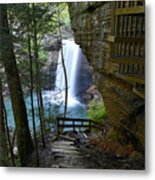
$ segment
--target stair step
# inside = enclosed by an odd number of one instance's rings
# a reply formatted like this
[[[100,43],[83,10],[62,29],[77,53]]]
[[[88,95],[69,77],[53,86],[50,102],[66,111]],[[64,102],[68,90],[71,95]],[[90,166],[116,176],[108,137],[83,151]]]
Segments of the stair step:
[[[67,145],[69,146],[65,145],[60,145],[62,144],[58,145],[55,145],[55,144],[51,147],[55,149],[59,149],[72,150],[76,150],[79,149],[73,146]]]
[[[76,150],[72,150],[62,149],[56,148],[52,148],[52,152],[55,153],[57,152],[69,154],[81,154]]]
[[[62,139],[69,141],[70,141],[74,142],[76,139],[77,138],[72,138],[65,135],[60,135],[59,138]]]
[[[75,169],[79,168],[77,169],[86,168],[84,166],[80,165],[79,166],[77,165],[73,166],[75,165],[72,165],[60,163],[59,166],[59,168],[66,168]]]
[[[59,145],[74,145],[74,142],[66,141],[56,141],[52,144]]]
[[[71,154],[71,158],[83,159],[85,157],[79,154]],[[65,157],[66,155],[66,154],[58,152],[55,152],[54,156],[57,157]]]

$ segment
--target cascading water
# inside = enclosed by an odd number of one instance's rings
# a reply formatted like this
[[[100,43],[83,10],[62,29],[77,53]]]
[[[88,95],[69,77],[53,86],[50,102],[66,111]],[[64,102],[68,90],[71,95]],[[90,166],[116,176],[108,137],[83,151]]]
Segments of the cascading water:
[[[81,50],[77,44],[73,41],[69,40],[63,40],[62,43],[63,54],[65,65],[66,71],[67,71],[68,89],[68,106],[74,106],[78,104],[79,102],[76,97],[75,92],[76,94],[76,83],[77,77],[79,72],[78,71],[80,66],[81,60]],[[62,65],[62,61],[61,52],[59,52],[59,56],[57,69],[56,76],[56,84],[55,82],[56,87],[55,91],[59,91],[62,96],[63,100],[65,99],[65,86],[64,71]]]
[[[78,45],[73,41],[67,40],[63,40],[62,42],[63,50],[63,54],[67,73],[68,85],[68,109],[67,116],[70,117],[75,117],[84,118],[86,117],[86,113],[85,106],[79,102],[76,96],[77,77],[78,77],[80,72],[79,71],[81,63],[82,52]],[[56,87],[54,91],[46,90],[42,91],[44,107],[44,112],[46,117],[55,116],[62,114],[63,114],[63,103],[65,99],[65,88],[64,73],[62,65],[61,57],[61,53],[59,53],[58,66],[57,65],[56,80],[55,85]],[[13,113],[10,99],[9,98],[5,98],[5,103],[8,115],[9,126],[13,128],[15,127],[14,122]],[[32,121],[30,101],[30,97],[28,95],[25,99],[27,110],[29,121],[30,128],[32,128]],[[39,122],[37,102],[37,97],[35,93],[34,94],[34,106],[36,113],[35,122],[36,120],[36,126],[39,127]]]

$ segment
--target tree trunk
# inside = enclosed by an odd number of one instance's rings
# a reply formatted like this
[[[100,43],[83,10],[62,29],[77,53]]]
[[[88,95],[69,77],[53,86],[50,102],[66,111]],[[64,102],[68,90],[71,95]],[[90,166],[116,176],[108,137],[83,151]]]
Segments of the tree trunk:
[[[37,28],[36,15],[35,11],[36,11],[34,2],[32,5],[33,11],[33,19],[34,41],[34,55],[36,74],[36,88],[37,98],[39,111],[40,123],[41,128],[41,132],[43,147],[45,147],[44,133],[45,129],[44,112],[42,96],[41,89],[40,71],[40,69],[38,59],[38,51],[37,34]]]
[[[12,37],[9,31],[8,21],[7,16],[7,8],[6,4],[1,4],[0,7],[0,56],[0,60],[2,63],[4,67],[6,75],[10,93],[12,104],[17,133],[17,139],[19,155],[21,163],[21,166],[26,166],[27,164],[27,157],[32,153],[33,149],[33,145],[32,140],[30,134],[28,123],[26,108],[23,94],[19,75],[16,63],[15,56],[13,50],[13,46]]]
[[[6,130],[7,138],[9,149],[11,159],[13,167],[15,167],[16,166],[13,152],[14,142],[15,134],[14,132],[12,143],[11,140],[9,129],[8,124],[7,114],[5,106],[3,99],[2,98],[3,103],[2,101],[3,105],[3,111],[4,115],[5,125]]]
[[[2,90],[1,77],[0,80],[0,166],[7,166],[8,154],[7,143],[5,127],[4,121],[3,106],[3,99]]]
[[[64,117],[66,117],[67,113],[68,98],[68,83],[67,72],[66,68],[65,63],[63,52],[63,45],[62,45],[61,46],[61,55],[62,65],[64,73],[65,85],[65,100],[64,113]],[[57,8],[58,22],[58,28],[60,40],[61,44],[62,44],[62,32],[61,34],[60,20],[61,20],[60,17],[59,3],[57,3]]]
[[[32,61],[31,48],[31,40],[30,27],[29,23],[30,25],[30,8],[28,3],[28,14],[27,23],[28,39],[27,38],[28,48],[29,60],[30,68],[30,94],[31,104],[32,120],[33,127],[34,139],[35,144],[36,158],[36,165],[39,166],[39,160],[38,145],[36,131],[35,116],[34,108],[33,93],[34,88],[33,85],[33,65]]]

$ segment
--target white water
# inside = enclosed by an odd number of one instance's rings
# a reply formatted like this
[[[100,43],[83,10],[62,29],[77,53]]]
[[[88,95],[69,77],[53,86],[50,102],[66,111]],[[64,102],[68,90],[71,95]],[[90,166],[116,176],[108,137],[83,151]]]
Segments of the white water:
[[[82,53],[80,47],[79,49],[79,45],[75,44],[75,42],[70,40],[63,40],[62,42],[63,56],[64,58],[67,75],[68,85],[68,106],[74,106],[80,103],[77,99],[75,94],[76,92],[76,82],[79,71],[79,67],[81,62],[81,57],[80,59],[81,53]],[[57,65],[56,79],[56,84],[55,82],[56,88],[54,89],[58,92],[60,92],[59,95],[58,99],[62,99],[64,102],[65,98],[65,86],[64,71],[62,66],[62,62],[61,51],[59,52],[58,67]]]
[[[75,41],[63,40],[63,52],[67,74],[68,82],[69,86],[68,89],[68,116],[71,117],[75,117],[84,118],[86,117],[86,113],[84,105],[79,102],[76,97],[76,83],[77,77],[79,74],[79,67],[81,63],[81,54],[82,52],[78,45],[73,42]],[[62,105],[65,99],[65,91],[64,74],[62,66],[61,57],[61,52],[59,55],[57,71],[56,77],[56,81],[55,83],[56,87],[54,91],[42,91],[44,105],[45,111],[45,115],[48,117],[53,116],[57,116],[57,112],[54,111],[57,109],[57,105]],[[5,103],[8,115],[9,127],[15,128],[13,114],[11,102],[9,98],[5,98]],[[26,103],[29,122],[30,127],[32,128],[32,121],[30,111],[31,113],[30,98],[29,96],[24,98]],[[34,105],[37,110],[37,97],[35,93],[34,95]],[[36,126],[38,127],[40,126],[39,122],[38,113],[36,113]],[[60,113],[64,112],[62,107],[62,111],[60,108]],[[50,107],[50,111],[49,113],[49,109]]]

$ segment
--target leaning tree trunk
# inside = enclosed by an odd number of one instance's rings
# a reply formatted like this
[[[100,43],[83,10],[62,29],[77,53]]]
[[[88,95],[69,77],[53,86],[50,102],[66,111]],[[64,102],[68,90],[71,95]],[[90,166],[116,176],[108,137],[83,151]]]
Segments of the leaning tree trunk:
[[[8,160],[9,160],[8,156],[10,152],[11,162],[12,160],[12,166],[16,166],[14,158],[13,150],[13,146],[11,144],[11,140],[9,130],[8,124],[7,115],[4,102],[2,91],[2,85],[1,76],[0,79],[0,165],[5,165],[7,164],[8,166]]]
[[[0,166],[7,166],[8,153],[7,144],[6,134],[5,127],[4,119],[3,108],[3,101],[2,90],[1,77],[0,79]]]
[[[26,166],[27,164],[27,157],[32,153],[33,149],[33,145],[32,140],[30,134],[28,123],[26,108],[23,95],[20,79],[18,71],[14,53],[13,50],[13,44],[11,35],[9,31],[8,21],[7,16],[7,5],[5,4],[1,4],[0,7],[0,56],[0,60],[2,63],[4,67],[6,75],[10,93],[12,104],[17,133],[17,142],[20,160],[21,162],[21,166]]]
[[[68,96],[68,83],[67,72],[66,68],[65,63],[63,52],[63,45],[61,45],[61,51],[60,49],[61,53],[61,60],[64,74],[65,88],[65,98],[64,113],[64,117],[66,117],[67,113]],[[59,36],[61,44],[62,44],[62,36],[60,24],[60,19],[61,21],[60,16],[60,14],[59,3],[57,3],[57,10],[58,22],[58,26]]]

